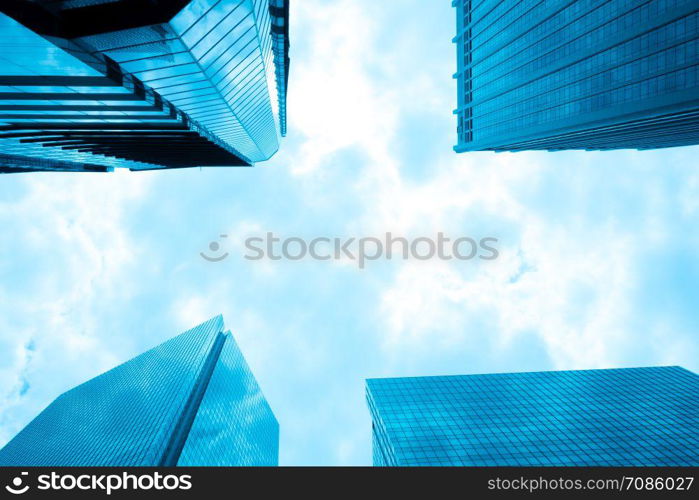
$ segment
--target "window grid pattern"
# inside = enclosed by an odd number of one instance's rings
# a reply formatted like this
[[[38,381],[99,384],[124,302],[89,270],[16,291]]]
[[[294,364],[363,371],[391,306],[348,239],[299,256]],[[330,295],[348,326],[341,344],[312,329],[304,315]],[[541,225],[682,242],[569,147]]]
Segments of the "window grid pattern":
[[[492,86],[496,94],[478,101],[474,115],[483,127],[480,132],[484,134],[492,133],[488,126],[497,123],[508,123],[512,116],[530,116],[530,121],[522,121],[525,125],[538,122],[538,118],[534,112],[543,108],[560,108],[585,99],[575,100],[581,96],[603,96],[608,99],[597,98],[598,107],[610,106],[612,97],[617,102],[624,102],[625,93],[614,94],[614,91],[624,88],[646,89],[645,95],[629,93],[628,99],[655,96],[675,89],[650,84],[668,74],[694,74],[699,65],[692,64],[699,60],[699,38],[687,40],[685,24],[691,25],[695,36],[699,12],[655,31],[614,47],[568,67],[561,71],[506,91],[502,82]],[[670,44],[670,48],[652,53],[642,59],[635,57],[643,47],[664,46]],[[627,62],[603,71],[598,70],[609,60],[622,60]],[[646,80],[634,81],[635,76],[643,72]],[[569,114],[580,111],[571,105]],[[567,103],[561,106],[550,106],[560,102]],[[683,69],[671,73],[678,66]],[[687,63],[691,64],[688,68],[684,67]]]
[[[277,466],[278,460],[279,425],[234,339],[231,334],[227,332],[225,344],[198,411],[178,463],[179,466],[194,466],[204,464],[211,466]]]
[[[244,166],[270,158],[278,149],[280,136],[286,134],[286,94],[289,64],[288,0],[181,0],[143,3],[131,17],[123,15],[127,2],[99,0],[71,1],[27,0],[0,6],[0,126],[0,173],[41,170],[111,172],[116,166],[139,170],[201,166]],[[89,17],[98,21],[95,27],[85,21]],[[33,16],[21,15],[30,6]]]
[[[577,0],[562,2],[550,0],[529,0],[502,2],[459,0],[457,6],[458,89],[459,95],[457,113],[459,144],[456,151],[481,150],[650,148],[698,143],[696,95],[699,89],[699,7],[694,0]],[[609,135],[609,126],[617,127],[613,134]]]
[[[272,34],[274,54],[274,63],[278,98],[277,102],[276,111],[279,115],[280,131],[283,138],[287,133],[287,116],[286,105],[290,62],[289,53],[290,44],[289,41],[289,5],[288,0],[270,0],[270,11],[272,14]]]
[[[32,32],[7,16],[0,14],[0,44],[5,50],[0,52],[0,63],[4,76],[63,76],[69,74],[75,77],[101,77],[101,73],[87,64]],[[25,142],[21,137],[7,137],[8,134],[0,134],[0,149],[4,154],[40,158],[49,170],[52,161],[73,162],[77,165],[99,165],[110,170],[118,166],[136,169],[143,168],[144,164],[103,156],[96,157],[90,153],[69,149],[43,147],[40,143]],[[51,121],[52,112],[46,110],[47,106],[53,107],[60,106],[61,102],[54,99],[18,100],[2,95],[0,99],[0,125],[6,126],[12,123],[22,123],[38,121]],[[67,94],[67,96],[89,92],[95,93],[95,101],[61,101],[67,105],[79,106],[81,110],[91,106],[95,107],[128,104],[134,106],[135,112],[156,118],[163,113],[154,112],[146,101],[129,103],[99,100],[100,87],[91,88],[66,86],[33,87],[2,86],[0,91],[7,94],[35,92]],[[94,120],[98,122],[111,117],[118,124],[122,118],[129,121],[129,112],[115,111],[108,114],[103,110],[95,111],[76,111],[85,118],[74,118],[70,123]],[[128,94],[127,90],[120,87],[111,87],[110,94]],[[8,113],[14,117],[11,123],[8,118]],[[69,111],[58,111],[63,115]],[[32,116],[38,113],[40,118]]]
[[[223,324],[219,317],[181,335],[61,395],[0,451],[0,464],[31,466],[136,466],[157,465],[167,446],[169,436],[174,429],[180,413],[197,382],[199,373]]]
[[[84,37],[78,40],[96,52],[108,56],[196,120],[201,122],[214,134],[230,144],[253,162],[269,159],[279,148],[278,131],[272,103],[277,101],[276,85],[269,86],[268,81],[274,79],[271,23],[268,0],[193,0],[167,24],[132,29]]]
[[[576,55],[582,50],[589,51],[597,47],[611,37],[618,38],[621,32],[631,29],[635,26],[646,25],[654,18],[666,14],[679,6],[686,5],[688,0],[680,0],[682,4],[661,4],[651,1],[640,3],[636,0],[619,0],[612,2],[601,3],[590,0],[578,0],[574,5],[577,9],[567,8],[560,11],[549,19],[523,34],[517,41],[499,49],[496,57],[486,57],[479,59],[480,63],[474,66],[474,74],[479,76],[479,87],[491,86],[498,79],[513,73],[524,80],[529,79],[534,72],[549,68],[560,60]],[[579,36],[571,38],[569,32],[577,32]],[[581,7],[585,13],[578,18]],[[643,49],[648,50],[647,44]]]
[[[655,367],[649,368],[386,379],[367,380],[367,395],[374,425],[375,465],[555,466],[699,466],[699,376],[679,367]]]
[[[194,466],[219,465],[271,465],[276,463],[278,452],[278,424],[230,333],[223,333],[223,318],[219,316],[61,395],[31,422],[0,451],[0,466],[170,466],[181,461]]]

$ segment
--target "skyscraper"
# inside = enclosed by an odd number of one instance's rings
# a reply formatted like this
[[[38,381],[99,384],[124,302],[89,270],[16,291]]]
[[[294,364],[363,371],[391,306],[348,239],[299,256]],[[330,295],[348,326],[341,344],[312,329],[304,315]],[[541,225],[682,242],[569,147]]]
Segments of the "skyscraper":
[[[278,463],[279,425],[230,332],[224,332],[223,317],[218,316],[61,395],[0,451],[0,466],[272,466]]]
[[[0,8],[0,173],[46,170],[75,171],[109,171],[116,167],[145,170],[199,166],[246,166],[269,159],[279,148],[280,138],[286,134],[286,100],[289,71],[289,0],[2,0]]]
[[[453,0],[457,10],[457,54],[458,106],[455,112],[458,122],[458,152],[487,150],[496,151],[585,149],[596,150],[629,148],[646,149],[699,144],[699,5],[696,0],[576,0],[568,1],[536,0],[501,1],[483,0]]]
[[[376,466],[678,466],[699,465],[699,376],[679,367],[646,368],[384,379],[367,380],[367,399],[373,422],[373,459]]]

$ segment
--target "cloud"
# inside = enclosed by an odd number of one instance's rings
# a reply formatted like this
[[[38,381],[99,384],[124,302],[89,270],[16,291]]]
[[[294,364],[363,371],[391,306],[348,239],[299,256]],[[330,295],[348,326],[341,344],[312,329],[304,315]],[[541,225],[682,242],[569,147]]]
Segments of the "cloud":
[[[534,332],[543,343],[553,365],[542,359],[542,368],[566,369],[667,363],[693,365],[697,349],[686,344],[687,330],[672,331],[664,328],[665,345],[657,343],[658,333],[638,319],[651,314],[650,310],[639,309],[639,297],[655,291],[642,289],[646,263],[677,247],[696,249],[696,238],[685,238],[687,199],[676,195],[685,175],[691,179],[691,150],[664,151],[663,157],[641,152],[624,152],[595,155],[599,166],[557,163],[572,156],[526,154],[514,155],[489,165],[490,172],[484,178],[472,175],[476,168],[467,156],[457,158],[444,176],[436,176],[419,188],[375,193],[376,197],[388,201],[385,206],[397,208],[400,218],[394,217],[389,209],[370,214],[374,225],[390,224],[399,219],[405,232],[427,220],[432,228],[468,228],[473,220],[488,221],[475,226],[500,238],[501,258],[495,263],[407,265],[397,272],[393,283],[382,293],[381,308],[386,327],[386,351],[420,349],[426,344],[441,344],[448,348],[466,343],[475,335],[471,327],[486,318],[490,341],[505,345]],[[544,204],[527,202],[533,197],[547,198],[546,188],[567,194],[567,199]],[[655,310],[660,324],[672,322],[676,310]],[[662,166],[671,158],[684,167],[671,176]],[[663,289],[671,290],[678,285],[670,276],[660,281]],[[636,163],[645,154],[644,178],[639,178]],[[594,211],[578,206],[594,200]],[[635,176],[635,185],[627,192],[628,179]],[[511,169],[519,169],[523,177],[507,174]],[[540,159],[536,168],[530,166],[535,155]],[[524,183],[534,186],[531,190],[520,187]]]
[[[503,250],[498,262],[491,264],[404,263],[393,267],[382,287],[375,316],[386,328],[381,330],[387,354],[438,344],[447,349],[480,338],[469,326],[487,324],[489,341],[497,345],[512,344],[534,332],[548,355],[541,359],[541,368],[581,368],[667,361],[673,356],[650,356],[653,334],[637,331],[639,276],[650,248],[675,244],[695,211],[696,176],[691,170],[691,151],[669,150],[660,152],[480,154],[454,155],[443,138],[452,139],[454,124],[447,112],[453,101],[453,83],[448,79],[452,57],[433,57],[437,50],[451,50],[446,40],[426,43],[417,5],[408,2],[415,16],[402,16],[402,30],[388,30],[390,9],[360,8],[342,1],[324,7],[309,1],[302,17],[310,23],[302,27],[308,44],[316,49],[298,81],[294,127],[303,138],[304,166],[294,171],[324,185],[318,170],[333,164],[338,150],[357,146],[364,155],[351,184],[344,184],[362,208],[357,216],[343,218],[346,234],[379,234],[430,235],[439,231],[459,235],[500,237]],[[419,139],[430,136],[430,128],[439,130],[439,147],[424,165],[415,165],[423,150],[433,148]],[[403,123],[423,120],[404,137]],[[686,354],[673,362],[691,362]],[[647,345],[642,356],[635,344]]]
[[[0,374],[0,441],[5,441],[24,423],[61,391],[113,365],[117,360],[106,336],[111,330],[104,322],[104,313],[110,301],[128,295],[131,283],[122,281],[124,270],[132,266],[139,250],[129,237],[125,222],[128,207],[147,194],[147,179],[117,174],[105,176],[58,174],[35,175],[13,177],[2,180],[23,194],[18,200],[0,202],[0,219],[4,229],[2,235],[2,284],[0,291],[3,312],[0,316],[0,343],[3,353]]]
[[[296,21],[294,31],[297,40],[294,51],[303,55],[291,84],[290,114],[294,132],[304,137],[297,156],[304,160],[294,164],[293,171],[297,174],[316,172],[327,164],[328,158],[349,147],[358,147],[374,163],[382,164],[382,169],[395,167],[395,159],[386,146],[396,130],[396,121],[401,103],[394,88],[375,84],[385,70],[385,54],[377,49],[381,32],[390,13],[387,9],[359,4],[350,0],[341,0],[331,3],[314,1],[299,3],[294,14]]]
[[[695,148],[647,152],[476,154],[455,155],[451,150],[456,128],[450,111],[454,107],[453,50],[443,20],[454,21],[449,7],[402,2],[399,27],[396,23],[395,6],[361,6],[346,2],[304,2],[300,27],[307,52],[297,69],[292,127],[301,146],[287,143],[287,152],[309,205],[323,201],[321,217],[333,214],[335,223],[346,235],[374,235],[389,232],[405,235],[429,235],[441,231],[453,235],[498,236],[502,251],[496,263],[400,263],[390,266],[371,265],[372,285],[364,313],[377,324],[365,349],[382,349],[370,370],[381,376],[526,369],[565,369],[678,363],[696,370],[697,348],[692,321],[677,321],[687,313],[648,303],[657,294],[681,295],[678,279],[661,275],[649,289],[641,278],[651,266],[665,265],[673,248],[695,253],[698,239],[688,229],[697,223]],[[424,19],[441,19],[430,28]],[[348,449],[338,441],[338,455]]]
[[[696,148],[650,152],[474,154],[456,155],[451,149],[455,140],[453,11],[448,2],[373,2],[306,0],[293,3],[290,133],[276,158],[253,169],[214,169],[99,175],[35,175],[3,177],[0,189],[0,440],[5,441],[60,392],[221,312],[281,423],[283,464],[367,464],[370,460],[370,422],[363,395],[365,377],[679,363],[697,371],[695,295],[699,271],[693,260],[699,249]],[[244,261],[243,237],[269,232],[285,237],[403,235],[496,236],[502,257],[494,262],[372,262],[364,272],[349,263]],[[223,248],[232,255],[218,266],[205,262],[198,254],[222,233],[230,235]]]

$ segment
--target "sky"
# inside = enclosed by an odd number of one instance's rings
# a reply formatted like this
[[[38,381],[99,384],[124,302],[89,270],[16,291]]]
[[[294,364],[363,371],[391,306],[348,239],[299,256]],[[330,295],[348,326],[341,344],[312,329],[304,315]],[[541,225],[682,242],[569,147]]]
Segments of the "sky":
[[[100,174],[48,173],[3,175],[0,182],[0,447],[60,393],[222,312],[281,424],[280,461],[282,465],[371,465],[371,422],[364,398],[365,378],[668,365],[699,371],[699,316],[695,305],[699,278],[699,147],[651,151],[484,153],[456,154],[455,98],[455,14],[448,1],[307,0],[292,2],[289,133],[276,157],[253,168],[205,169]],[[497,238],[500,257],[494,261],[370,261],[363,271],[349,261],[251,261],[244,259],[244,238],[269,232],[284,237],[356,237],[392,234],[413,238],[443,234]],[[200,256],[214,240],[231,256],[217,264]]]

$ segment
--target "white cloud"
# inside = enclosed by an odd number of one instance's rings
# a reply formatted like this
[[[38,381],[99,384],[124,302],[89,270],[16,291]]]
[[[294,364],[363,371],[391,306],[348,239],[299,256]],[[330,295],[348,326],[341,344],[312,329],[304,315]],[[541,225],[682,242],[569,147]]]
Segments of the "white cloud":
[[[541,343],[553,368],[584,368],[641,362],[688,364],[697,358],[696,333],[678,329],[671,310],[660,310],[652,319],[638,298],[640,277],[674,250],[696,253],[697,181],[693,151],[548,154],[455,154],[449,149],[455,134],[452,31],[454,14],[447,2],[372,2],[308,0],[293,3],[290,134],[276,159],[253,170],[188,172],[118,173],[106,175],[33,175],[6,181],[13,201],[1,202],[0,273],[8,276],[0,288],[0,444],[59,392],[158,342],[143,336],[153,329],[160,341],[222,312],[282,422],[282,457],[304,463],[364,463],[368,455],[370,426],[362,395],[362,380],[370,370],[406,370],[412,353],[428,353],[409,367],[415,374],[446,371],[442,360],[455,351],[494,361],[505,348],[531,336]],[[501,258],[495,263],[374,263],[362,273],[350,262],[291,265],[241,261],[243,235],[300,229],[307,235],[430,235],[436,232],[500,237]],[[178,240],[200,230],[206,239],[227,231],[232,257],[216,267],[200,261],[197,253],[208,243]],[[141,288],[147,288],[154,303],[142,303]],[[157,318],[147,327],[136,322],[146,316]],[[139,239],[139,224],[154,235]],[[481,343],[488,341],[496,347],[484,352]]]
[[[298,155],[304,161],[295,163],[294,172],[298,174],[308,173],[321,168],[328,157],[349,146],[359,146],[375,161],[394,162],[386,150],[386,140],[394,131],[398,103],[392,100],[392,90],[374,85],[367,74],[376,46],[377,22],[367,12],[365,7],[350,0],[343,0],[330,4],[323,2],[300,2],[294,13],[298,23],[294,30],[297,36],[303,34],[304,42],[309,44],[311,52],[305,55],[303,69],[296,72],[291,84],[290,114],[293,128],[307,137]]]
[[[468,154],[451,160],[452,167],[417,187],[389,186],[384,192],[377,186],[372,195],[382,200],[382,208],[366,216],[372,226],[395,225],[408,232],[427,227],[447,231],[470,227],[470,221],[485,220],[501,240],[501,258],[495,263],[405,264],[396,274],[394,281],[382,294],[380,315],[386,319],[386,351],[421,349],[425,344],[464,345],[477,336],[469,327],[484,320],[493,329],[487,335],[497,343],[506,344],[534,331],[542,341],[556,369],[621,366],[632,362],[640,345],[659,354],[653,363],[690,364],[692,349],[682,353],[683,332],[664,331],[665,344],[658,343],[650,327],[638,331],[638,320],[645,312],[638,309],[638,276],[644,274],[643,259],[658,248],[694,247],[695,241],[683,239],[683,227],[668,217],[686,210],[687,200],[678,200],[671,186],[658,186],[654,178],[663,175],[659,163],[647,182],[637,178],[638,194],[632,194],[632,203],[648,203],[643,212],[636,214],[641,223],[630,223],[617,211],[623,200],[601,196],[595,201],[600,212],[589,214],[577,206],[527,205],[522,184],[535,185],[534,192],[545,186],[541,178],[552,177],[554,167],[569,170],[557,182],[559,189],[569,189],[567,197],[595,196],[594,186],[589,192],[575,184],[579,169],[587,169],[587,176],[598,175],[594,168],[582,165],[564,166],[550,165],[558,159],[555,155],[541,156],[540,166],[531,165],[532,156],[524,154],[505,157],[488,165],[488,171],[477,170]],[[633,173],[629,168],[606,178],[612,184]],[[608,168],[621,156],[610,152]],[[665,152],[681,160],[685,152]]]
[[[5,272],[20,273],[17,281],[6,280],[1,287],[0,344],[15,347],[3,357],[3,369],[0,373],[0,442],[5,441],[60,392],[116,363],[118,357],[104,345],[109,326],[102,323],[104,310],[115,297],[128,296],[132,283],[122,280],[124,271],[134,263],[138,250],[124,226],[125,210],[148,193],[147,177],[128,175],[39,174],[31,177],[8,179],[7,182],[16,182],[15,189],[27,189],[18,202],[1,204],[2,246],[12,258],[12,266],[6,266]]]

